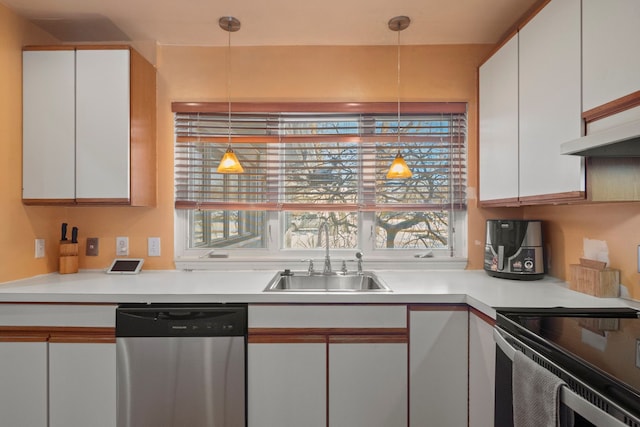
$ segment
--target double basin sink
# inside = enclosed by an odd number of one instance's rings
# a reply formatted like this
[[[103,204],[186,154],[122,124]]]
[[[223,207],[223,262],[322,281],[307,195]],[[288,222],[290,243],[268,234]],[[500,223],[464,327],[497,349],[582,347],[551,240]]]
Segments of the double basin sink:
[[[361,273],[350,273],[334,272],[326,274],[320,273],[297,272],[285,270],[277,273],[264,290],[266,292],[391,292],[391,290],[375,273],[366,271]]]

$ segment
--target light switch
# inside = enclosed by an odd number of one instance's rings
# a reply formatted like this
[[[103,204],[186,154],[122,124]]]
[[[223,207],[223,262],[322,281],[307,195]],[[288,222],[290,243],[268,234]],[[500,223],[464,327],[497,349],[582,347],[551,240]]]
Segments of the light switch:
[[[43,258],[45,255],[45,239],[35,239],[35,258]]]
[[[116,237],[116,255],[119,256],[126,256],[129,254],[128,237]]]
[[[148,256],[152,257],[153,256],[160,256],[161,254],[160,237],[149,237],[148,240]]]

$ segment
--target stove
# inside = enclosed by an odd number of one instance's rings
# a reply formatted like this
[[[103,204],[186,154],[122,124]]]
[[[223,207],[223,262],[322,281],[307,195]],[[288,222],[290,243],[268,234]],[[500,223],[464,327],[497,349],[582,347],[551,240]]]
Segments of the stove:
[[[497,309],[496,326],[566,371],[579,380],[575,386],[570,384],[570,388],[580,388],[580,383],[586,384],[604,398],[603,402],[592,402],[606,411],[609,402],[613,402],[636,420],[640,419],[640,312],[629,308],[578,309],[572,308],[532,309],[510,308]],[[573,390],[590,400],[581,390]],[[636,423],[629,423],[624,419],[626,425],[636,426]]]

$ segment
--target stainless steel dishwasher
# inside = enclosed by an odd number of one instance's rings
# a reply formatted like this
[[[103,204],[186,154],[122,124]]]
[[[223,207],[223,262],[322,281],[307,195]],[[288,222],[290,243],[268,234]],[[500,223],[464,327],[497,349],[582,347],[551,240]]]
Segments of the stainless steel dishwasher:
[[[247,306],[238,304],[123,304],[116,309],[117,367],[117,427],[124,427],[246,427],[246,354]]]

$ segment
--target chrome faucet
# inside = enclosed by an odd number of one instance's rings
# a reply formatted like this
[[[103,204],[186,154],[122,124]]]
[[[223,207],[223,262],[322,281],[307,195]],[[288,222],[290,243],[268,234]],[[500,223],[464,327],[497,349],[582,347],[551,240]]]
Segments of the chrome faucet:
[[[320,231],[324,231],[325,237],[325,256],[324,263],[323,274],[331,274],[332,270],[329,249],[330,251],[329,238],[329,226],[327,220],[320,226]]]

